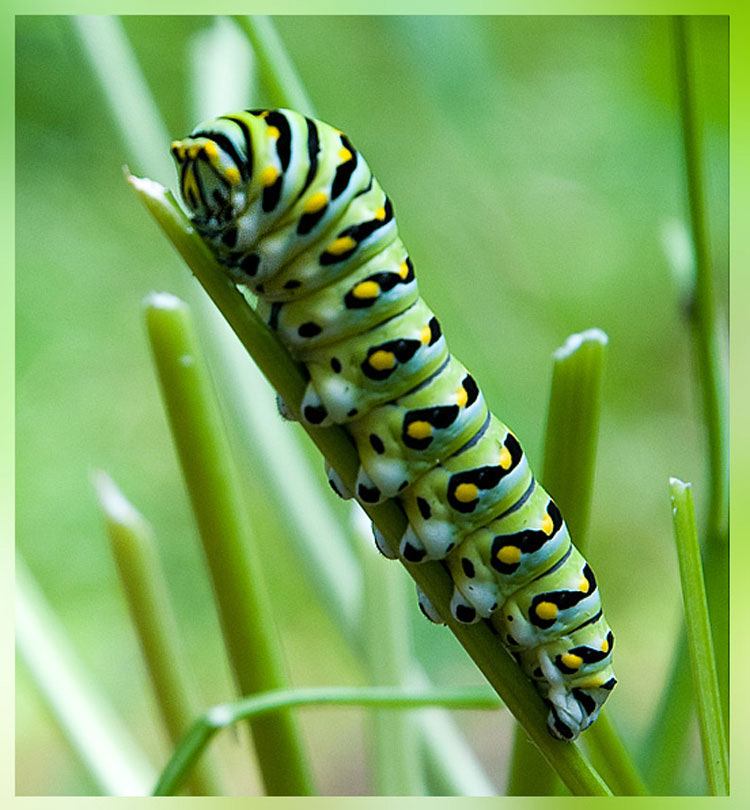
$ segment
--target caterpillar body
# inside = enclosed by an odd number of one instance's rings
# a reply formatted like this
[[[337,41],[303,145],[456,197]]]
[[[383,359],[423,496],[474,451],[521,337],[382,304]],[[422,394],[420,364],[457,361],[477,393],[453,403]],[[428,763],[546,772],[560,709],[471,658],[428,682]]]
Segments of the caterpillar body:
[[[509,429],[491,413],[474,378],[449,351],[437,318],[419,296],[413,265],[398,235],[392,204],[347,136],[332,126],[290,110],[247,110],[226,114],[198,126],[188,138],[172,143],[182,194],[195,226],[234,282],[258,295],[257,311],[309,373],[309,380],[299,409],[303,420],[315,425],[343,424],[355,443],[361,460],[354,493],[363,504],[397,497],[410,522],[397,551],[407,561],[444,560],[455,586],[449,610],[459,622],[490,621],[549,707],[548,726],[554,737],[572,740],[594,721],[616,682],[612,668],[613,635],[603,616],[595,576],[571,541],[559,509],[533,477],[520,443]],[[442,620],[422,592],[418,603],[428,619]],[[376,532],[377,546],[388,556],[394,556]],[[340,481],[333,486],[345,496]]]

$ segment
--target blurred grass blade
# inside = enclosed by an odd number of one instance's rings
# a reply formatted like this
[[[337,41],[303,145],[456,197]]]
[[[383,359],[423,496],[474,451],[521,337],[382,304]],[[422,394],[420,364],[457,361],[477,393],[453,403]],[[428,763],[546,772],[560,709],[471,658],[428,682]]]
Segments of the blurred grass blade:
[[[496,709],[500,706],[497,697],[491,690],[480,687],[448,688],[435,688],[419,691],[393,687],[319,687],[271,691],[214,707],[201,716],[186,735],[160,777],[153,795],[171,795],[176,791],[211,738],[219,731],[247,718],[257,717],[284,708],[308,706],[350,706],[400,710],[436,705],[457,709]]]
[[[453,589],[449,574],[439,562],[404,565],[435,606],[445,608],[443,615],[449,627],[512,712],[555,768],[574,794],[608,795],[610,791],[576,745],[555,740],[547,730],[545,708],[536,691],[486,623],[467,625],[455,621],[447,609]],[[301,402],[306,383],[300,369],[212,258],[205,245],[166,190],[153,181],[130,176],[129,182],[178,250],[268,379],[294,412],[294,403]],[[347,433],[340,427],[305,429],[347,486],[353,486],[358,465],[356,449]],[[394,500],[365,510],[381,530],[386,540],[394,549],[407,526],[403,511]]]
[[[355,506],[352,513],[352,530],[359,542],[364,588],[363,620],[361,630],[365,651],[368,683],[377,686],[404,687],[407,678],[412,651],[409,631],[407,587],[411,582],[399,565],[388,564],[374,548],[369,522],[363,512]],[[375,796],[418,796],[424,794],[420,754],[417,744],[416,726],[412,714],[385,710],[373,711],[369,718]],[[409,597],[414,589],[409,588]]]
[[[166,147],[171,141],[163,120],[128,40],[119,17],[112,15],[84,15],[68,17],[81,42],[94,73],[102,88],[104,98],[127,152],[142,172],[165,181],[172,175],[171,161]]]
[[[435,708],[422,710],[414,716],[414,722],[420,734],[424,760],[426,781],[433,790],[432,795],[445,796],[495,796],[497,791],[484,770],[479,759],[470,747],[452,714],[444,708]],[[412,669],[408,682],[409,687],[419,691],[431,689],[433,685],[416,659],[412,664]]]
[[[102,694],[96,681],[83,667],[69,643],[62,628],[20,555],[16,553],[16,599],[15,603],[16,647],[58,725],[78,756],[87,772],[105,795],[118,796],[148,796],[156,774],[124,724]]]
[[[688,644],[696,696],[704,762],[711,795],[728,796],[728,771],[726,741],[718,685],[701,559],[697,536],[691,486],[673,477],[670,481],[672,509],[688,637]]]
[[[189,77],[187,89],[189,101],[189,120],[196,122],[208,120],[232,110],[243,109],[251,105],[255,92],[257,73],[254,56],[247,38],[230,19],[224,16],[216,16],[209,26],[193,34],[188,43]]]
[[[269,602],[254,550],[255,544],[242,500],[228,441],[208,373],[198,350],[187,305],[175,297],[164,293],[151,295],[146,304],[146,322],[165,405],[183,473],[200,533],[218,607],[225,641],[236,680],[242,695],[286,686],[282,656]],[[308,795],[311,791],[311,779],[296,724],[287,712],[279,712],[254,721],[251,725],[256,752],[267,792],[272,795]]]
[[[307,115],[314,115],[314,109],[294,66],[270,18],[263,15],[235,15],[234,19],[250,40],[261,70],[261,75],[271,94],[274,106],[289,107]]]
[[[93,474],[93,482],[106,523],[111,547],[156,697],[158,706],[172,743],[176,745],[199,713],[192,675],[181,642],[178,626],[154,542],[152,529],[140,513],[130,504],[111,478],[103,470]],[[191,778],[191,787],[194,793],[211,796],[222,795],[223,791],[217,773],[217,764],[204,758]]]

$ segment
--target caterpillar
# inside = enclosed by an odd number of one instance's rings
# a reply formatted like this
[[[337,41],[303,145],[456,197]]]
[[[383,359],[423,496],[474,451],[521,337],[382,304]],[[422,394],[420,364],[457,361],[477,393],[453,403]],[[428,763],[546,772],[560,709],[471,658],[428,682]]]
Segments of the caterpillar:
[[[398,234],[393,206],[366,163],[341,130],[293,111],[260,109],[231,112],[197,126],[187,138],[172,143],[181,193],[194,225],[234,283],[257,295],[257,311],[306,371],[308,380],[298,412],[311,425],[343,424],[356,446],[360,461],[354,495],[366,505],[397,497],[409,521],[397,554],[410,562],[442,560],[455,584],[449,610],[459,623],[490,622],[549,707],[548,728],[557,739],[573,740],[594,721],[616,682],[612,667],[613,634],[604,619],[595,575],[573,544],[559,509],[535,479],[517,437],[492,413],[471,373],[449,351],[438,320],[419,295],[414,266]],[[418,592],[419,607],[430,620],[443,621],[424,593]],[[395,555],[376,530],[376,545],[388,557]],[[351,495],[333,473],[330,481],[341,496]]]

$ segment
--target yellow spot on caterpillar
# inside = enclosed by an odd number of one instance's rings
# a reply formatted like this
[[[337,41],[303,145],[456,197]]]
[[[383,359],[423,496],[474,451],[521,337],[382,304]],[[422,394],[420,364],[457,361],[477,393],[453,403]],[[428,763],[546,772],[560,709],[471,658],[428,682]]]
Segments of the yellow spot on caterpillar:
[[[411,438],[418,439],[423,439],[429,437],[432,433],[432,427],[427,421],[419,420],[410,423],[407,429],[407,433]]]
[[[275,167],[269,166],[262,171],[259,178],[261,184],[265,187],[273,185],[277,180],[279,173]]]
[[[356,298],[363,299],[376,298],[381,290],[379,286],[375,281],[369,280],[358,283],[353,289],[352,293]]]
[[[466,404],[468,400],[468,394],[464,388],[460,387],[456,393],[457,403],[459,407],[463,408]]]
[[[315,213],[322,209],[328,203],[328,198],[326,194],[321,192],[319,192],[310,196],[306,202],[303,209],[305,213]]]
[[[398,274],[402,279],[406,279],[409,273],[409,268],[407,262],[402,262],[399,268]]]
[[[268,126],[266,132],[269,137],[276,138],[280,137],[280,132],[278,128],[274,126]]]
[[[376,210],[375,215],[375,219],[379,220],[380,221],[384,220],[386,215],[385,208],[381,206],[381,207]]]
[[[209,141],[204,145],[204,150],[207,156],[213,161],[218,157],[218,151],[216,145],[213,141]]]
[[[502,446],[499,457],[498,462],[499,466],[506,470],[510,468],[512,462],[512,458],[510,452],[506,446]]]
[[[260,118],[266,118],[269,114],[270,111],[268,110],[263,110],[259,115]]]
[[[195,159],[199,153],[202,147],[202,144],[194,144],[187,148],[188,158]]]
[[[606,638],[602,641],[601,648],[600,646],[601,651],[605,653],[609,651],[609,644]]]
[[[567,653],[561,657],[561,661],[565,667],[569,669],[576,670],[582,665],[583,661],[581,657],[575,654],[571,653]]]
[[[472,483],[462,483],[457,486],[455,492],[455,496],[457,500],[463,503],[467,503],[475,499],[478,494],[478,487]]]
[[[554,526],[552,518],[546,513],[544,519],[543,517],[541,528],[544,533],[549,536],[553,530]]]
[[[597,677],[578,684],[579,688],[587,689],[596,688],[600,688],[604,682],[599,678]]]
[[[585,592],[589,589],[589,584],[588,580],[584,577],[582,577],[579,583],[578,587],[579,591],[584,592]]]
[[[183,144],[179,141],[176,140],[172,142],[171,147],[170,147],[173,154],[179,159],[184,159],[184,148]]]
[[[197,184],[193,165],[188,165],[187,170],[185,173],[182,188],[183,197],[187,200],[192,195],[197,205],[200,198],[200,192]]]
[[[521,551],[519,547],[511,545],[507,545],[500,548],[496,554],[496,558],[501,562],[505,564],[514,564],[519,562],[521,558]]]
[[[327,252],[334,255],[340,255],[356,247],[356,242],[351,236],[343,236],[345,237],[340,237],[333,241],[327,248]]]
[[[346,162],[352,159],[352,153],[347,147],[343,147],[339,150],[338,154],[342,161],[342,162]]]
[[[424,345],[428,344],[431,338],[431,331],[429,326],[426,326],[421,329],[420,336],[421,343]]]
[[[395,355],[391,352],[380,349],[376,351],[370,356],[369,361],[370,366],[375,369],[381,371],[393,368],[395,364]]]
[[[553,620],[557,618],[558,612],[557,606],[553,602],[541,601],[536,608],[536,613],[539,618],[545,620]]]
[[[232,184],[239,183],[240,179],[240,175],[239,170],[233,167],[230,167],[225,170],[224,175],[227,180]]]

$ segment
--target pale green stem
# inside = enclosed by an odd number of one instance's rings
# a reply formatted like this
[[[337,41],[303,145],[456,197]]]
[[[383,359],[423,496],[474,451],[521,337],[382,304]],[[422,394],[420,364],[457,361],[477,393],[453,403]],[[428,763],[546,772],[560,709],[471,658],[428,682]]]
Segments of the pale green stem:
[[[607,335],[600,329],[592,328],[581,333],[571,335],[555,353],[545,438],[545,454],[541,482],[560,507],[575,545],[585,556],[587,552],[586,533],[594,484],[603,373],[608,341]]]
[[[240,693],[246,695],[287,686],[283,659],[256,551],[256,546],[212,384],[197,346],[188,308],[182,301],[168,294],[153,294],[146,303],[146,322],[170,426],[201,537],[217,603],[225,641],[233,671]],[[311,780],[296,724],[287,712],[278,712],[251,722],[251,729],[265,788],[269,795],[306,795],[311,793]]]
[[[296,70],[283,45],[270,18],[262,15],[237,15],[233,18],[249,38],[261,69],[261,75],[270,92],[274,105],[290,107],[304,114],[313,115],[314,110]]]
[[[78,36],[91,66],[93,74],[101,86],[104,100],[125,148],[125,153],[135,160],[141,172],[166,181],[172,174],[168,153],[164,148],[171,140],[156,103],[126,35],[119,17],[112,15],[80,15],[67,18]]]
[[[115,561],[155,694],[158,707],[172,743],[176,745],[199,713],[194,682],[180,639],[180,633],[157,552],[151,527],[142,515],[135,509],[105,472],[99,471],[93,475],[93,481],[105,520]],[[190,782],[192,792],[201,795],[222,795],[223,791],[217,773],[217,764],[204,758],[194,772]]]
[[[700,551],[697,537],[691,485],[672,477],[670,481],[670,488],[674,525],[687,629],[688,645],[697,705],[705,771],[711,795],[728,796],[728,771],[726,741],[719,691]]]
[[[388,565],[374,549],[369,524],[358,509],[352,516],[353,531],[358,536],[363,573],[364,595],[362,636],[364,643],[368,682],[375,686],[405,686],[411,655],[409,624],[404,618],[408,613],[413,592],[409,578],[399,566]],[[414,717],[407,713],[383,709],[371,713],[370,720],[373,757],[372,761],[375,793],[381,796],[409,796],[424,795],[424,790]]]
[[[608,337],[600,329],[590,329],[582,333],[571,335],[555,353],[545,441],[545,458],[541,481],[560,507],[576,546],[585,553],[585,537],[593,488],[603,372]],[[646,790],[627,752],[604,711],[594,725],[581,738],[595,765],[616,795],[644,795]],[[516,729],[508,785],[508,795],[558,795],[564,792],[558,777],[548,766],[522,729]]]
[[[433,689],[417,691],[394,687],[318,687],[290,690],[276,690],[214,707],[200,717],[177,748],[163,772],[155,789],[154,795],[170,795],[176,791],[207,744],[217,732],[244,719],[258,718],[264,714],[294,707],[331,705],[340,706],[372,707],[394,710],[436,705],[458,709],[496,709],[500,706],[496,695],[487,689],[474,687]]]
[[[227,277],[166,189],[151,181],[130,177],[131,184],[172,241],[265,375],[294,412],[294,403],[301,402],[306,383],[301,370]],[[482,622],[468,626],[455,621],[446,608],[444,617],[449,627],[545,756],[574,794],[608,795],[610,791],[575,744],[555,740],[546,728],[546,710],[536,691],[487,624]],[[353,486],[358,465],[356,449],[347,433],[340,427],[328,428],[306,428],[312,439],[337,472],[346,485]],[[439,562],[417,564],[403,563],[434,605],[447,607],[452,593],[452,584],[449,574]],[[405,515],[397,502],[390,502],[365,509],[379,527],[390,546],[395,548],[407,525]]]
[[[105,796],[145,796],[155,778],[155,771],[125,725],[100,690],[100,684],[84,667],[69,642],[62,627],[18,552],[15,559],[16,586],[15,621],[17,650],[57,724],[89,775]]]

